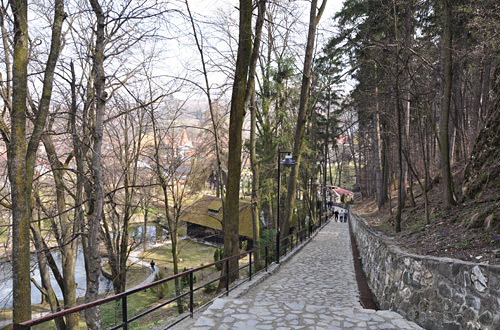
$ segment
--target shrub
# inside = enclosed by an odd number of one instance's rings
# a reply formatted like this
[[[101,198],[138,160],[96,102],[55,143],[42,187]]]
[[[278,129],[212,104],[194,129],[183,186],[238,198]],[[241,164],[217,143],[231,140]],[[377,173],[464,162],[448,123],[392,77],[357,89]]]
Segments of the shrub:
[[[216,262],[222,259],[223,259],[223,249],[221,248],[216,248],[214,252],[214,262]],[[216,264],[215,267],[218,271],[222,270],[222,263],[218,263],[220,264]]]
[[[264,229],[261,231],[261,235],[259,241],[259,246],[264,246],[276,241],[276,233],[274,229]],[[275,252],[275,244],[270,244],[272,245],[268,248],[268,252],[270,257],[274,256]],[[261,259],[265,258],[265,250],[266,249],[262,248],[260,253]]]
[[[181,276],[181,288],[184,288],[189,287],[190,283],[189,278],[190,275],[188,274]],[[197,277],[193,275],[193,283],[196,283],[197,279],[195,278]],[[189,270],[188,268],[184,267],[183,272],[185,272]]]
[[[151,290],[155,296],[159,299],[162,299],[167,296],[169,288],[168,287],[168,283],[166,282],[161,284],[151,287]],[[155,274],[154,281],[157,281],[162,279],[165,278],[165,273],[161,270]]]
[[[214,292],[217,290],[217,285],[215,283],[211,283],[209,284],[203,288],[203,292],[207,294]]]

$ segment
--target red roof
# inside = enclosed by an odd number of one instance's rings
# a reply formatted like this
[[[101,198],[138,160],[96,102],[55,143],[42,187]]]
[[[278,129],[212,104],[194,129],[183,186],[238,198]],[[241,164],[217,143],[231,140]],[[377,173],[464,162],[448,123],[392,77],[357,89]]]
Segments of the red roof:
[[[346,189],[340,188],[339,187],[334,189],[339,195],[351,195],[354,193]]]

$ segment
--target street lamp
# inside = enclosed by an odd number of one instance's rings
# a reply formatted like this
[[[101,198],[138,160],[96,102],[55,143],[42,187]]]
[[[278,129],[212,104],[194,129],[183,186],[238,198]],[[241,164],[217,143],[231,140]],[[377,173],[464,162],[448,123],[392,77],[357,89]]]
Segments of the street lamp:
[[[281,176],[281,165],[287,167],[291,167],[297,164],[292,157],[291,152],[278,150],[278,183],[277,202],[277,206],[276,229],[276,257],[277,263],[279,263],[280,249],[280,198]],[[286,154],[284,159],[281,161],[281,154]]]

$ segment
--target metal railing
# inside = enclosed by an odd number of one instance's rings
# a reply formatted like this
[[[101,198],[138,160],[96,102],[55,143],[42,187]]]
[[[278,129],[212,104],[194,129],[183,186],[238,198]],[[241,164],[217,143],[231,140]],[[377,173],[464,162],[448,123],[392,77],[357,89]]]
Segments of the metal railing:
[[[311,238],[312,234],[326,224],[328,219],[326,216],[316,224],[312,224],[281,239],[268,244],[200,267],[194,268],[172,276],[114,295],[81,305],[56,312],[51,314],[14,325],[14,329],[30,329],[35,326],[61,318],[73,313],[81,312],[89,308],[96,307],[111,302],[121,302],[121,322],[112,326],[108,329],[128,329],[129,324],[143,317],[168,305],[179,301],[186,297],[189,297],[189,313],[169,325],[172,326],[186,318],[193,315],[195,304],[195,293],[221,280],[225,282],[225,292],[219,292],[211,301],[224,294],[228,295],[230,291],[247,281],[251,281],[256,269],[262,267],[258,272],[263,271],[268,271],[268,266],[273,262],[279,262],[279,256],[284,256],[295,248],[302,242]],[[130,296],[165,283],[171,282],[177,280],[186,279],[187,276],[189,283],[189,290],[182,292],[184,289],[181,288],[181,293],[131,317],[128,317],[127,300]],[[226,264],[220,276],[209,280],[202,284],[195,287],[195,275],[204,270],[214,267],[219,264]],[[229,272],[229,262],[236,258],[239,260],[248,256],[248,263],[239,266],[236,270]],[[233,273],[248,269],[247,277],[242,280],[230,283],[229,279]],[[255,256],[257,252],[262,261],[263,258],[264,265],[255,265]],[[176,292],[180,291],[176,287]]]

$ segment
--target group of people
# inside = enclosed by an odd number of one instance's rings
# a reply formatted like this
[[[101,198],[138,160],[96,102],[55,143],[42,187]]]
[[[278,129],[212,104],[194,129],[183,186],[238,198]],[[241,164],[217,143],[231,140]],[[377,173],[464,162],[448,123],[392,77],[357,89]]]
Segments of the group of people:
[[[336,222],[347,222],[348,216],[348,212],[346,209],[344,212],[340,211],[340,213],[338,208],[335,208],[334,214],[334,218]]]

